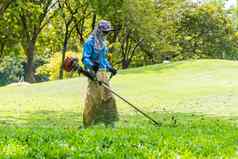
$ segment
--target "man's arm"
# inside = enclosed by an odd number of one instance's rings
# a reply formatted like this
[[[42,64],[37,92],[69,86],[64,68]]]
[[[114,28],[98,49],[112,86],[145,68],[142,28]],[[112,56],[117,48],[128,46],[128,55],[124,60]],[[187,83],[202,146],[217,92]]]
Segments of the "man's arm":
[[[93,50],[92,46],[92,42],[93,41],[90,40],[86,41],[83,47],[83,57],[82,61],[84,64],[86,68],[92,69],[93,65],[93,63],[90,58],[92,54]]]

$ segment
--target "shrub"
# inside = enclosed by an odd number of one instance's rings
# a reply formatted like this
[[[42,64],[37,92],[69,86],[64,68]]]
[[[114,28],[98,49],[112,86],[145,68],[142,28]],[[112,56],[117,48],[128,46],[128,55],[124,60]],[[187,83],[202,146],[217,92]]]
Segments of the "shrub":
[[[18,57],[7,56],[3,59],[1,60],[0,65],[0,85],[5,85],[11,83],[11,82],[15,82],[20,80],[20,78],[23,78],[24,74],[24,69],[22,63],[23,61],[24,60]]]

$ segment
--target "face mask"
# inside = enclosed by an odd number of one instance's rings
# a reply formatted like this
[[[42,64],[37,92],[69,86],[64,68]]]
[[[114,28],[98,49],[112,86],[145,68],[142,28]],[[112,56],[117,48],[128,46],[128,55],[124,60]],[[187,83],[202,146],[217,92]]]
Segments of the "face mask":
[[[108,35],[109,31],[102,31],[102,35],[106,37]]]

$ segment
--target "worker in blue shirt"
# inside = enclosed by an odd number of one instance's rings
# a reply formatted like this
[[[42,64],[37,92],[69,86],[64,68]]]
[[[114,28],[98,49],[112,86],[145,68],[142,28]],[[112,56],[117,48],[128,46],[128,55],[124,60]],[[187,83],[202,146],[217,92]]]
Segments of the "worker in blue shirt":
[[[99,81],[103,81],[109,85],[109,79],[108,75],[109,71],[114,76],[118,71],[112,67],[107,58],[108,50],[106,43],[106,37],[108,33],[113,30],[112,29],[109,21],[101,20],[96,27],[84,44],[83,49],[83,56],[82,61],[86,70],[90,71]],[[118,119],[118,115],[115,98],[109,90],[100,85],[94,81],[88,78],[88,88],[83,115],[83,122],[85,127],[88,127],[92,125],[100,122],[104,123],[106,127],[109,126],[114,127],[115,123]]]

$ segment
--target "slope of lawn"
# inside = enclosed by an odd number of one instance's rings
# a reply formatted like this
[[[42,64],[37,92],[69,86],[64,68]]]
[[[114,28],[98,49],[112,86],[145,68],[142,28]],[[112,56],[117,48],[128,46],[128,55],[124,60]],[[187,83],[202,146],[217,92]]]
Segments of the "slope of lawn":
[[[55,81],[23,86],[8,86],[0,88],[0,157],[3,158],[238,158],[238,129],[237,125],[238,107],[238,62],[234,61],[218,60],[197,60],[195,61],[185,61],[168,64],[163,64],[119,71],[118,75],[112,79],[112,88],[120,94],[136,105],[141,109],[147,112],[158,121],[164,124],[159,128],[156,127],[127,105],[118,99],[117,100],[118,107],[121,118],[117,125],[117,129],[106,128],[102,125],[98,125],[88,129],[82,129],[82,118],[83,102],[86,90],[87,79],[83,77],[67,80]]]

